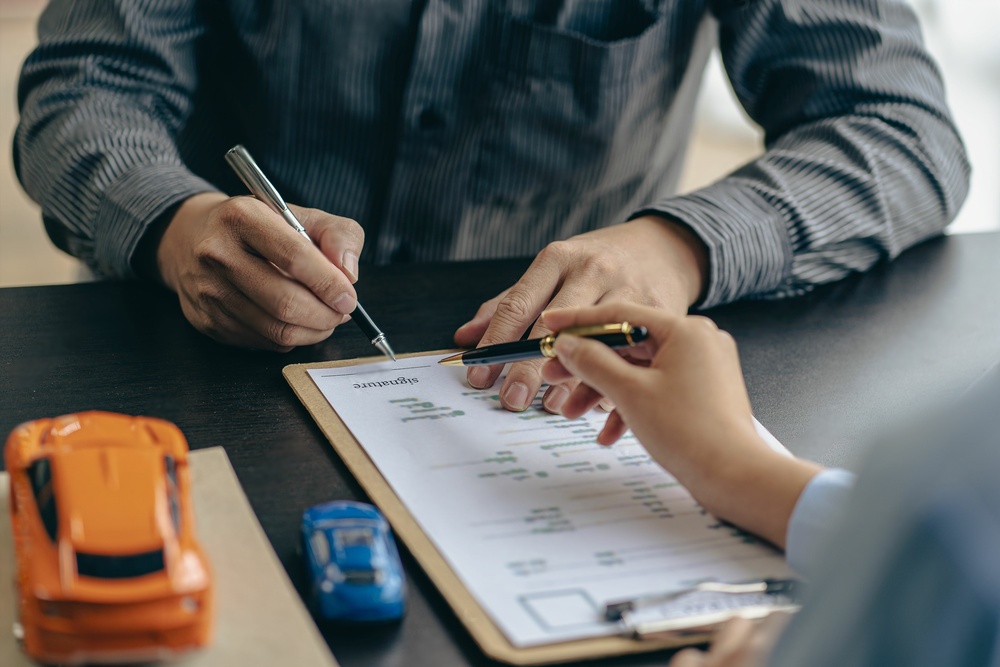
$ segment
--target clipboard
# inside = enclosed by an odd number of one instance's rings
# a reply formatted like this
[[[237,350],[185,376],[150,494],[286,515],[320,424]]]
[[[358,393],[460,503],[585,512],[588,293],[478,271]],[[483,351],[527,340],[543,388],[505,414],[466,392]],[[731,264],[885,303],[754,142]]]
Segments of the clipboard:
[[[397,537],[401,539],[483,652],[492,659],[515,665],[545,665],[656,651],[706,642],[720,623],[732,617],[736,613],[717,613],[691,618],[659,636],[636,639],[620,635],[595,637],[524,647],[513,646],[469,591],[430,538],[424,531],[308,374],[308,370],[338,368],[382,361],[384,357],[366,357],[347,360],[295,364],[284,367],[282,373],[296,395],[309,412],[333,448],[374,503],[389,521]],[[761,618],[778,609],[754,607],[739,612],[749,618]],[[448,354],[455,349],[398,355],[399,359]]]

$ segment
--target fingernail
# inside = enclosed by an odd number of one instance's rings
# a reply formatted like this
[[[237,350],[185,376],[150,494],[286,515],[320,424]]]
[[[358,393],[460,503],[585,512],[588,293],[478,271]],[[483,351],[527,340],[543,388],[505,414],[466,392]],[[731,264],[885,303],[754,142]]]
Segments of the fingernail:
[[[356,299],[346,292],[338,296],[332,303],[332,307],[337,311],[343,314],[351,314],[355,309],[357,304]]]
[[[563,405],[568,397],[570,392],[563,385],[552,385],[543,398],[543,405],[547,411],[557,414],[559,414]]]
[[[344,253],[342,262],[345,271],[348,275],[352,283],[357,282],[359,269],[359,257],[350,251]]]
[[[609,399],[604,398],[599,403],[599,407],[607,412],[611,412],[615,410],[615,406],[614,402]]]
[[[518,411],[522,411],[528,406],[529,400],[529,393],[528,388],[525,384],[518,382],[513,382],[503,394],[503,402],[506,407]]]
[[[484,367],[474,367],[469,370],[467,376],[468,382],[472,387],[481,389],[485,388],[489,385],[490,377],[490,372],[488,368]]]

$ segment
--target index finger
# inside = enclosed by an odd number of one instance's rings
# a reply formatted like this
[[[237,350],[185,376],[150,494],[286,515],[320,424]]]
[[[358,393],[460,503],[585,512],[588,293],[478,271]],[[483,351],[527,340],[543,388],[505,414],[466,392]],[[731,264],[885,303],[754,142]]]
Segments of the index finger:
[[[478,347],[517,340],[521,337],[552,297],[559,280],[560,270],[546,262],[540,262],[537,257],[522,277],[509,289],[504,297],[498,302],[490,321],[479,342]],[[481,388],[491,386],[503,370],[502,364],[492,366],[478,366],[469,369],[467,378],[471,386]],[[504,386],[510,387],[509,378]],[[532,394],[529,386],[527,394]]]
[[[535,320],[552,298],[557,288],[560,276],[559,267],[536,260],[521,278],[509,289],[507,293],[498,303],[488,326],[478,347],[518,340]]]

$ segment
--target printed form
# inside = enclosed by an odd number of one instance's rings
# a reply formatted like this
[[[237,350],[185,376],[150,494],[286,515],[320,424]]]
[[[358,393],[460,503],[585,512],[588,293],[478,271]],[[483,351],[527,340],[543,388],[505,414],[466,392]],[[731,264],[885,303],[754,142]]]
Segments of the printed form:
[[[602,621],[605,602],[678,589],[706,580],[739,582],[792,576],[780,552],[705,513],[682,486],[653,460],[630,432],[611,448],[594,443],[607,414],[596,411],[573,421],[543,411],[539,395],[526,412],[514,413],[502,409],[497,393],[500,381],[490,390],[472,390],[465,381],[465,368],[438,366],[439,355],[347,367],[309,370],[313,381],[465,585],[514,646],[528,646],[617,633],[616,625]],[[777,448],[784,449],[759,425],[759,430]]]

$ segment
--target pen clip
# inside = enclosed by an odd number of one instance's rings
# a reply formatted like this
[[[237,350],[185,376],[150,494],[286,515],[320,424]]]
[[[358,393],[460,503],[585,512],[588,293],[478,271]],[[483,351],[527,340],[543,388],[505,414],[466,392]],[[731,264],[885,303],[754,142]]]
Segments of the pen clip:
[[[605,334],[614,334],[618,333],[627,335],[631,334],[634,329],[632,325],[626,322],[617,323],[590,325],[584,325],[565,328],[555,333],[556,335],[565,333],[571,335],[587,337]]]
[[[648,607],[666,604],[692,593],[721,593],[734,595],[756,593],[797,600],[800,594],[800,582],[795,579],[765,579],[760,581],[744,583],[733,583],[706,581],[690,587],[669,592],[644,595],[629,599],[607,603],[605,607],[605,617],[607,621],[621,621],[626,614]]]
[[[245,147],[240,144],[228,150],[225,156],[227,161],[251,192],[271,207],[277,212],[281,213],[288,210],[286,203],[276,189],[264,174]]]
[[[710,634],[718,629],[726,622],[738,616],[750,620],[760,620],[774,613],[792,613],[799,610],[799,604],[777,601],[769,604],[754,604],[731,609],[708,610],[693,615],[645,621],[634,621],[627,612],[619,624],[621,635],[637,640],[659,640],[676,637],[703,637],[707,639]]]
[[[618,625],[620,634],[639,640],[659,639],[674,636],[706,635],[734,616],[757,620],[776,612],[793,612],[799,610],[800,582],[794,579],[765,579],[746,583],[732,583],[708,581],[671,592],[642,595],[631,599],[608,603],[605,608],[605,619]]]

